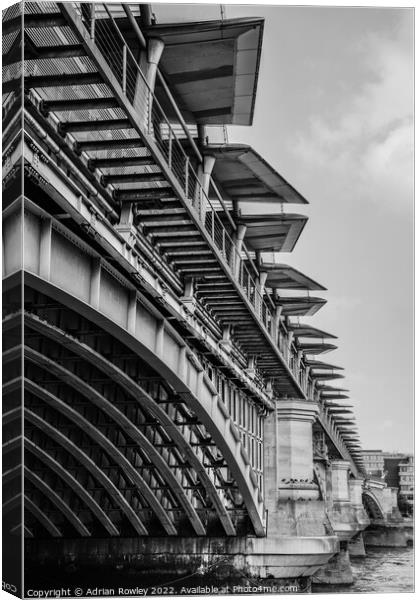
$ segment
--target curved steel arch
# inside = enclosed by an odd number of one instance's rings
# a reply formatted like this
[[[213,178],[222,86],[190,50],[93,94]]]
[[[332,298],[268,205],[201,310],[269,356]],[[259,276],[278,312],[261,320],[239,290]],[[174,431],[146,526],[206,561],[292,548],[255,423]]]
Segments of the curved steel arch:
[[[22,437],[23,436],[19,435],[12,439],[2,443],[2,450],[3,454],[5,454],[20,447],[20,446],[22,442]]]
[[[2,387],[3,391],[3,395],[5,395],[11,393],[19,388],[21,384],[21,377],[17,377],[13,379],[3,383]]]
[[[62,479],[63,479],[72,490],[84,503],[90,510],[111,536],[118,536],[120,532],[93,497],[89,494],[76,478],[73,477],[62,465],[36,444],[27,438],[24,439],[25,449],[41,460],[43,464],[53,471]]]
[[[188,442],[167,414],[144,389],[117,367],[111,363],[101,355],[75,338],[70,336],[58,328],[32,315],[25,313],[25,323],[39,333],[67,347],[76,354],[89,362],[107,374],[110,378],[121,386],[125,391],[129,395],[142,405],[164,426],[165,430],[175,443],[193,468],[210,498],[227,535],[232,536],[236,535],[236,530],[217,490],[203,465]]]
[[[25,437],[24,440],[25,449],[29,451],[36,456],[47,466],[66,482],[70,488],[89,508],[95,516],[103,525],[108,533],[113,536],[119,535],[119,531],[99,505],[94,499],[72,475],[66,471],[62,465],[32,441]],[[6,483],[21,474],[21,466],[20,464],[2,473],[3,483]],[[17,407],[8,413],[13,414],[14,419],[18,418],[21,413],[21,408]],[[91,535],[86,527],[87,535]],[[50,488],[52,493],[56,493]]]
[[[3,364],[7,364],[12,361],[14,360],[22,357],[22,344],[21,346],[20,344],[16,346],[7,350],[3,351],[2,356],[2,360]],[[5,321],[6,323],[6,318]]]
[[[93,388],[67,369],[32,349],[25,346],[25,356],[38,365],[43,367],[63,381],[93,403],[104,412],[120,426],[124,433],[129,435],[139,446],[144,449],[148,457],[161,473],[187,515],[197,535],[206,535],[206,530],[197,513],[181,484],[171,470],[167,463],[152,444],[124,413]],[[143,494],[143,486],[139,491]],[[141,485],[148,486],[145,482]]]
[[[138,516],[118,489],[114,484],[97,466],[90,458],[87,454],[80,450],[72,441],[35,413],[25,407],[25,418],[35,426],[67,450],[80,463],[89,471],[95,479],[99,481],[108,493],[120,507],[122,511],[130,522],[135,530],[140,535],[147,535],[148,533],[145,527]]]
[[[36,504],[25,495],[24,498],[24,508],[29,510],[53,537],[63,537],[61,532],[51,520]]]
[[[18,506],[23,502],[24,508],[28,509],[53,537],[62,537],[62,533],[43,511],[25,495],[18,493],[3,504],[2,508],[3,516]]]
[[[379,518],[385,520],[385,515],[381,507],[380,501],[378,499],[375,495],[371,490],[363,490],[362,495],[362,500],[365,499],[366,508],[367,512],[373,516],[373,519],[377,519],[379,514]],[[378,514],[372,514],[374,511],[370,502],[373,503],[374,508],[376,509]]]
[[[26,466],[25,465],[24,470],[26,479],[30,481],[39,491],[45,495],[47,499],[53,503],[72,525],[82,537],[90,537],[91,533],[81,520],[77,516],[68,505],[48,484]],[[16,467],[4,473],[3,482],[11,480],[21,475],[21,466],[17,465]]]
[[[9,424],[18,418],[22,415],[22,407],[19,406],[6,412],[2,414],[2,425],[4,426]],[[2,386],[3,398],[7,391],[5,391],[5,386],[4,385]],[[21,383],[22,379],[23,378],[19,377],[19,383]]]
[[[166,532],[170,535],[176,535],[177,531],[174,525],[146,482],[140,475],[135,468],[115,445],[101,432],[91,423],[80,414],[56,396],[25,377],[24,383],[25,388],[64,415],[74,423],[97,444],[111,456],[119,466],[123,472],[126,472],[130,479],[137,487],[137,491],[145,498],[160,521]],[[35,359],[29,352],[27,355],[25,347],[25,356],[31,360]]]
[[[231,430],[236,429],[229,415],[225,414],[219,406],[217,393],[191,351],[156,309],[151,308],[147,311],[149,319],[155,320],[156,336],[154,347],[148,346],[134,334],[143,325],[138,321],[137,307],[127,306],[128,289],[121,286],[121,297],[107,295],[117,316],[109,317],[110,307],[101,311],[85,300],[76,296],[74,286],[69,282],[68,286],[61,281],[58,285],[31,272],[25,270],[25,284],[45,294],[85,317],[118,339],[149,364],[153,364],[156,371],[163,376],[186,401],[204,424],[219,448],[238,486],[257,536],[265,537],[265,514],[264,505],[255,475],[240,441]],[[167,345],[177,353],[177,360],[170,364],[163,352]],[[116,368],[117,372],[125,375],[121,370]],[[89,269],[88,277],[93,277]],[[190,360],[186,358],[188,350]]]
[[[3,471],[2,476],[3,485],[11,481],[16,477],[20,476],[21,474],[21,464],[17,464],[12,468],[6,471]]]
[[[33,538],[34,536],[33,532],[30,529],[27,525],[24,525],[23,529],[24,535],[24,537],[29,538]],[[19,528],[22,528],[22,524],[18,522],[18,524],[14,526],[10,529],[10,533],[15,534],[20,534]]]
[[[26,479],[30,481],[38,490],[46,496],[48,500],[52,502],[66,518],[82,537],[90,537],[91,533],[85,525],[64,500],[44,481],[37,475],[25,466],[24,470]]]
[[[19,493],[12,497],[2,503],[2,514],[3,516],[12,510],[19,506],[19,505],[22,501],[22,494],[20,491]]]

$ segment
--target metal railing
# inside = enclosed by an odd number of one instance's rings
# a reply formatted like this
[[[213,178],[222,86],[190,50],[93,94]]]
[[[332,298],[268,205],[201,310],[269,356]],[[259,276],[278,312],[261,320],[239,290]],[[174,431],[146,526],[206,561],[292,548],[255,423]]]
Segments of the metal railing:
[[[191,131],[181,117],[180,122],[173,122],[168,118],[127,43],[109,7],[116,7],[117,5],[101,3],[85,4],[75,3],[74,5],[92,39],[106,61],[127,99],[137,112],[142,130],[152,138],[183,191],[184,198],[195,212],[220,255],[236,280],[263,327],[274,341],[295,379],[308,399],[320,403],[320,392],[316,389],[315,382],[310,376],[304,361],[283,322],[279,319],[277,331],[273,331],[272,324],[274,320],[274,304],[270,297],[261,293],[258,272],[245,245],[242,245],[242,255],[221,217],[229,224],[231,231],[235,231],[236,227],[228,211],[213,179],[209,178],[210,188],[214,192],[211,200],[203,187],[197,172],[199,152],[191,136]],[[192,159],[186,152],[183,144],[190,142],[193,146]],[[347,451],[341,437],[332,432],[342,449]],[[170,103],[174,106],[174,99],[170,97]],[[170,93],[165,84],[162,88]],[[155,182],[155,186],[159,187],[159,182]],[[175,113],[180,115],[179,108]]]
[[[239,284],[265,329],[270,332],[273,305],[261,292],[256,270],[249,268],[248,264],[253,267],[248,251],[244,248],[249,263],[244,259],[223,222],[221,216],[226,216],[234,231],[235,226],[213,181],[211,181],[212,189],[216,191],[216,198],[209,199],[197,174],[195,161],[186,152],[176,132],[179,125],[174,125],[168,118],[154,92],[151,88],[109,8],[105,3],[80,4],[76,2],[75,7],[90,35],[121,87],[123,92],[136,111],[143,131],[152,137],[164,159],[183,190],[185,198],[196,213],[215,246]],[[96,18],[99,12],[102,18]],[[159,187],[158,181],[155,185]]]

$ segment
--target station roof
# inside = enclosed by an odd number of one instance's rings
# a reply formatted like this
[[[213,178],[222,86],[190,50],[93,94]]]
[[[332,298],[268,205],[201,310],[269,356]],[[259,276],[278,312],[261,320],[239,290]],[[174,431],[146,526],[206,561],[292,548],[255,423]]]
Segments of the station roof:
[[[260,272],[267,272],[266,287],[274,289],[285,289],[308,290],[323,290],[327,289],[307,276],[290,266],[283,264],[263,262],[260,267]]]
[[[159,65],[185,119],[188,123],[252,125],[263,35],[264,19],[258,18],[238,18],[222,20],[156,24],[145,30],[147,37],[159,37],[166,43]]]
[[[329,344],[320,342],[316,343],[304,343],[298,342],[298,348],[304,352],[310,354],[320,354],[328,352],[337,349],[337,346],[333,344]]]
[[[327,301],[321,298],[305,296],[297,297],[280,297],[272,295],[272,299],[275,304],[283,307],[282,314],[289,316],[311,316],[317,312],[321,307],[325,305]]]
[[[353,428],[352,430],[353,425],[347,425],[343,423],[337,423],[337,427],[343,432],[343,435],[351,435],[352,439],[356,439],[358,435],[358,430]]]
[[[289,329],[293,332],[295,337],[323,338],[337,339],[337,336],[328,333],[324,331],[307,324],[289,323]]]
[[[318,385],[318,389],[321,393],[326,391],[329,392],[329,391],[336,392],[346,392],[350,391],[346,389],[342,389],[331,386],[323,385]]]
[[[344,368],[320,361],[316,360],[306,360],[306,364],[312,368],[310,369],[316,369],[335,370],[344,370]]]
[[[253,251],[292,251],[308,219],[307,217],[301,215],[291,214],[284,214],[274,215],[266,214],[262,216],[256,215],[245,216],[237,218],[237,223],[246,225],[245,241],[248,248]]]
[[[308,204],[307,200],[290,184],[262,157],[251,146],[240,144],[211,144],[203,148],[203,153],[214,156],[216,160],[213,170],[213,176],[219,182],[231,199],[237,200],[241,215],[246,212],[247,204],[267,202]]]
[[[334,373],[328,374],[330,373],[315,373],[311,371],[311,377],[319,381],[324,381],[344,378],[345,376],[340,374]]]

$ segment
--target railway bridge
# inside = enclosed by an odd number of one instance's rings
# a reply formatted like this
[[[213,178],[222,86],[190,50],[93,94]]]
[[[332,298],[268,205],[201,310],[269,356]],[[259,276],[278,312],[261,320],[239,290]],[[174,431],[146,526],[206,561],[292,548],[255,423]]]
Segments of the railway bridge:
[[[227,125],[252,124],[264,24],[261,18],[169,23],[152,17],[149,4],[24,2],[3,12],[3,266],[4,462],[4,519],[11,546],[24,539],[27,585],[46,581],[59,564],[68,579],[98,575],[114,583],[133,573],[149,577],[216,573],[220,566],[233,577],[306,581],[334,556],[347,557],[349,541],[369,524],[362,500],[363,468],[356,426],[345,391],[331,383],[342,377],[339,367],[319,359],[319,355],[334,349],[333,336],[300,320],[315,314],[326,301],[309,293],[326,288],[278,259],[279,253],[292,251],[308,218],[285,210],[289,204],[305,205],[308,201],[251,147],[213,139]]]

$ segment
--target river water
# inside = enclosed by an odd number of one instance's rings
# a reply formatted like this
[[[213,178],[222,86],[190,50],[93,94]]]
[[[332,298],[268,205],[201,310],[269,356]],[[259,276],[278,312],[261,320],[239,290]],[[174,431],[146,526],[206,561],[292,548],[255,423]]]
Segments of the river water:
[[[414,592],[414,548],[369,548],[365,549],[367,554],[365,558],[351,558],[352,569],[355,577],[355,583],[350,586],[318,585],[313,587],[313,593],[359,593],[410,592]]]

